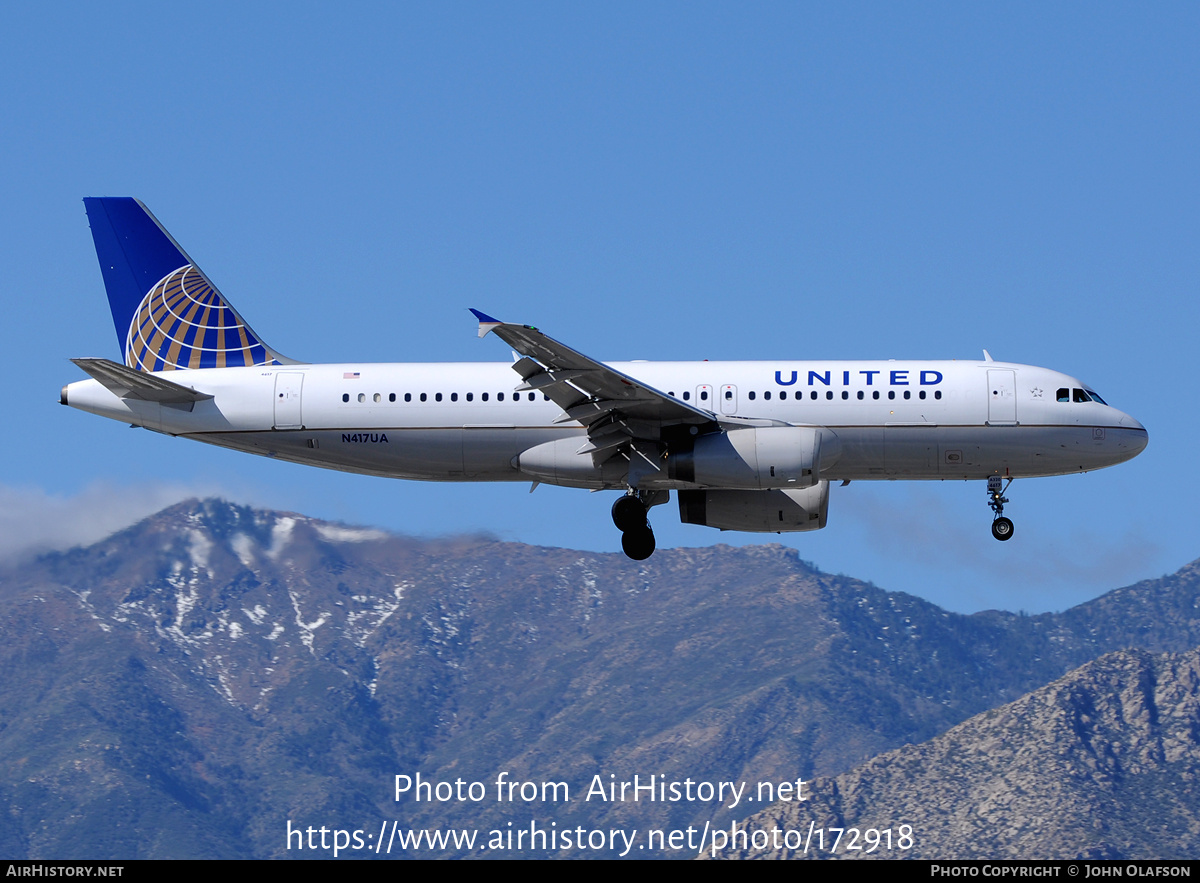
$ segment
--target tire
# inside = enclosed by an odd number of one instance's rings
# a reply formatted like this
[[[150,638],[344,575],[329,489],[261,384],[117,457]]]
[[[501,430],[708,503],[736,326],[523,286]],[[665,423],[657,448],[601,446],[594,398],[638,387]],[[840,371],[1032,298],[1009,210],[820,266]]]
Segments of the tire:
[[[645,529],[647,525],[647,510],[638,498],[631,495],[623,495],[614,502],[611,512],[613,521],[617,528],[624,533]]]
[[[655,539],[651,530],[647,526],[639,530],[626,531],[622,535],[622,547],[625,554],[632,560],[640,561],[649,558],[655,550]]]
[[[1012,537],[1014,529],[1013,521],[1005,517],[999,517],[994,520],[992,524],[992,533],[995,539],[1002,541],[1007,541]]]

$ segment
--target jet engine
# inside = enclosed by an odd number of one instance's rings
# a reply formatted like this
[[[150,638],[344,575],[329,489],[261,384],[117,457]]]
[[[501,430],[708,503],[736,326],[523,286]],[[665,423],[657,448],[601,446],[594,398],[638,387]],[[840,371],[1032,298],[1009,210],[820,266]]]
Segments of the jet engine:
[[[826,526],[829,490],[829,481],[822,480],[812,487],[797,489],[743,490],[681,490],[677,492],[681,522],[722,529],[752,532],[795,532],[821,529]]]
[[[707,487],[754,489],[781,488],[798,489],[813,486],[819,479],[823,432],[816,427],[773,426],[734,429],[697,437],[685,448],[672,450],[668,459],[668,473],[673,480]]]

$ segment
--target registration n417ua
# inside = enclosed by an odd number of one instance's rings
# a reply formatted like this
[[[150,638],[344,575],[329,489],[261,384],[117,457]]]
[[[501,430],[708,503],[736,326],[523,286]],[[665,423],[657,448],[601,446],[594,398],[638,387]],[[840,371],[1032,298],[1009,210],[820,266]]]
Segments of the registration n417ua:
[[[1146,447],[1148,433],[1137,420],[1110,406],[1081,380],[1044,368],[995,361],[985,352],[981,361],[895,361],[599,362],[529,326],[502,322],[474,309],[480,337],[493,333],[517,353],[513,363],[309,364],[286,358],[264,343],[143,204],[131,198],[84,199],[124,362],[96,358],[72,360],[92,378],[62,387],[62,404],[167,434],[308,465],[396,478],[438,481],[530,481],[621,493],[611,508],[626,555],[643,560],[655,550],[648,512],[675,492],[681,521],[726,530],[781,532],[816,530],[826,525],[831,481],[898,480],[986,480],[993,536],[1007,541],[1014,525],[1003,513],[1012,479],[1085,472],[1127,461]]]

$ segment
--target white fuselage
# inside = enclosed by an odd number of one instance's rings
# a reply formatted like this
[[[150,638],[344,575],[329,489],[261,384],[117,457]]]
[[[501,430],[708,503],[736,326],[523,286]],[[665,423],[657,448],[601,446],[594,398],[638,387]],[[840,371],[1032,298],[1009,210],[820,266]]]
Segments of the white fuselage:
[[[982,479],[994,475],[1025,477],[1085,472],[1131,459],[1145,447],[1148,434],[1134,418],[1101,402],[1072,400],[1072,391],[1087,388],[1070,376],[1038,367],[989,361],[762,362],[613,362],[610,367],[717,417],[821,427],[827,432],[820,468],[821,479]],[[563,419],[563,411],[540,393],[513,392],[519,380],[506,363],[382,363],[220,368],[167,372],[173,381],[209,394],[213,398],[183,406],[119,398],[95,380],[77,381],[64,389],[64,404],[165,433],[305,464],[388,477],[442,481],[529,481],[518,464],[521,453],[541,444],[575,436],[586,442],[584,427]],[[664,478],[652,484],[664,488],[697,486]],[[584,481],[560,483],[618,487],[619,481]]]

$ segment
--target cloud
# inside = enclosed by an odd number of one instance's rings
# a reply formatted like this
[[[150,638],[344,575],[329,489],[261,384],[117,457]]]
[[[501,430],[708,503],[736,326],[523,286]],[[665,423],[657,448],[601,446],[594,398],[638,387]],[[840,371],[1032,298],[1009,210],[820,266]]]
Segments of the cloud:
[[[168,506],[190,497],[221,495],[221,490],[212,485],[206,487],[156,483],[122,486],[102,482],[93,484],[73,495],[56,495],[39,488],[0,485],[0,562],[11,563],[47,551],[60,550],[96,542]]]

